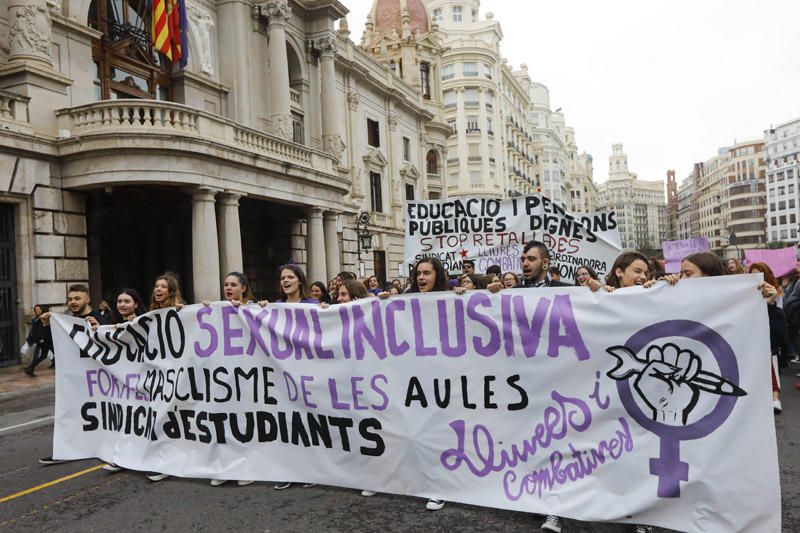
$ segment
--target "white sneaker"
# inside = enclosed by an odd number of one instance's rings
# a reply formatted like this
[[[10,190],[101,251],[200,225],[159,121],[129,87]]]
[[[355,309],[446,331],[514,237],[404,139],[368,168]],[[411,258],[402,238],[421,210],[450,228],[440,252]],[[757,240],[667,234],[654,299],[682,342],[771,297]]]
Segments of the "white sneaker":
[[[362,490],[361,495],[365,497],[371,497],[377,494],[377,492],[376,491]]]
[[[150,481],[157,482],[161,481],[171,476],[168,474],[154,472],[146,475],[146,476]]]
[[[437,511],[442,509],[445,505],[447,501],[436,499],[430,498],[426,505],[426,509],[432,511]]]
[[[115,473],[124,470],[124,468],[117,465],[113,463],[108,463],[103,466],[103,469],[109,472]]]
[[[303,489],[304,488],[310,488],[316,486],[316,483],[305,483],[301,485]]]
[[[636,525],[635,532],[636,533],[653,533],[653,529],[651,526],[643,525]]]
[[[228,480],[213,479],[210,481],[210,485],[216,487],[216,486],[220,486],[226,483],[227,483]]]
[[[550,531],[556,533],[560,533],[562,529],[561,523],[559,517],[554,515],[547,515],[545,522],[541,525],[541,530]]]
[[[238,480],[237,483],[238,486],[246,486],[255,483],[255,480]]]
[[[274,489],[277,490],[282,490],[287,489],[293,484],[290,482],[281,482],[274,485]]]
[[[780,400],[776,397],[773,401],[773,406],[774,414],[781,414],[782,410],[782,406]]]

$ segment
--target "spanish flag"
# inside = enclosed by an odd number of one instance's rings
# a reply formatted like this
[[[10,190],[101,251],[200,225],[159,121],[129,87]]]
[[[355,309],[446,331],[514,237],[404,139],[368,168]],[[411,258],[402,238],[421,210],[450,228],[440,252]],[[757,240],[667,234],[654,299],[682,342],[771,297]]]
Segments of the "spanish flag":
[[[177,63],[180,68],[185,68],[188,58],[188,26],[184,0],[153,0],[152,7],[152,38],[154,47],[168,58],[173,64]]]

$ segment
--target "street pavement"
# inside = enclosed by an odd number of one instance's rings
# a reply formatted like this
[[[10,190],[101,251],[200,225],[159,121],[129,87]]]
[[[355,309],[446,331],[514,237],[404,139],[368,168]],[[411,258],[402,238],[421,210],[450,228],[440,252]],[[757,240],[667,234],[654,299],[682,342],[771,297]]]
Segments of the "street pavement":
[[[451,503],[439,512],[425,511],[423,499],[380,494],[370,498],[361,497],[359,491],[326,486],[303,488],[297,485],[282,491],[273,490],[272,484],[262,482],[240,488],[234,483],[212,488],[207,481],[170,478],[158,483],[149,482],[141,473],[126,471],[114,474],[101,470],[102,463],[96,460],[77,461],[49,466],[38,465],[37,459],[51,454],[54,391],[51,371],[43,371],[34,379],[12,374],[21,370],[5,369],[0,375],[0,531],[114,532],[131,531],[231,531],[236,530],[270,532],[431,532],[538,531],[543,517],[526,513],[505,511]],[[782,374],[784,414],[776,416],[781,481],[784,532],[800,532],[800,445],[800,391],[796,390],[794,373],[800,371],[800,367],[791,367]],[[563,533],[600,533],[633,532],[631,525],[588,523],[565,519]]]

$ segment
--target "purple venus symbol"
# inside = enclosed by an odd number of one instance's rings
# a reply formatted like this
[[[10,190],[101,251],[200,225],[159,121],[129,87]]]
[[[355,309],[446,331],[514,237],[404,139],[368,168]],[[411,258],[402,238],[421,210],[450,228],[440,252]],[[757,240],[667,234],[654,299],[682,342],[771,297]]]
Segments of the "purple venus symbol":
[[[630,416],[641,426],[660,437],[660,450],[659,457],[650,459],[650,473],[658,478],[657,497],[670,498],[680,496],[680,481],[688,481],[689,464],[680,460],[680,441],[685,440],[701,439],[715,431],[728,418],[738,397],[720,395],[713,410],[698,420],[686,426],[672,426],[654,420],[640,409],[633,396],[629,380],[618,380],[616,386],[622,402]],[[734,384],[739,385],[739,373],[736,358],[732,349],[722,336],[710,328],[700,323],[687,320],[672,320],[651,325],[634,334],[624,345],[633,352],[637,353],[657,339],[668,337],[682,337],[692,339],[705,345],[716,360],[722,377]]]

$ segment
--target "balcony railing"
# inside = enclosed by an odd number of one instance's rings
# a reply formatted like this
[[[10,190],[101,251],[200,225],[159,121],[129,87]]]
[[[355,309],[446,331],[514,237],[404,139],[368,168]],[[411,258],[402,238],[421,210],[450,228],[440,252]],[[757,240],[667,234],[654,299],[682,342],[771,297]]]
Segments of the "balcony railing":
[[[2,91],[0,91],[0,119],[23,123],[28,123],[27,111],[29,98]]]
[[[333,170],[333,161],[328,155],[270,134],[243,126],[226,118],[180,104],[150,100],[108,100],[56,111],[59,127],[59,136],[63,139],[71,137],[86,137],[119,134],[156,135],[168,134],[172,137],[199,138],[253,152],[284,161],[289,161],[306,167]]]

